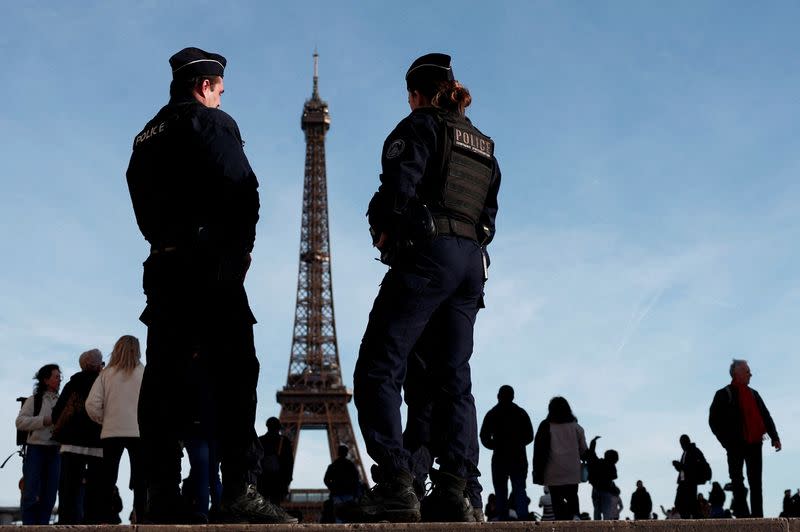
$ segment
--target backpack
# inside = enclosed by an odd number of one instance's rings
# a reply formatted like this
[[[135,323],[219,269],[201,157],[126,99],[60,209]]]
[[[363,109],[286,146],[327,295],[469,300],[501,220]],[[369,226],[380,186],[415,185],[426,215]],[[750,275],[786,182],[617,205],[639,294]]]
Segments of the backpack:
[[[16,430],[16,445],[21,446],[27,445],[27,439],[32,432]],[[33,416],[37,416],[41,410],[43,399],[43,395],[36,394],[32,397],[34,397],[34,407]],[[28,399],[21,397],[16,400],[23,404]]]
[[[698,451],[698,456],[697,461],[695,465],[695,474],[696,480],[698,484],[704,484],[711,480],[712,476],[712,470],[708,462],[702,453]]]

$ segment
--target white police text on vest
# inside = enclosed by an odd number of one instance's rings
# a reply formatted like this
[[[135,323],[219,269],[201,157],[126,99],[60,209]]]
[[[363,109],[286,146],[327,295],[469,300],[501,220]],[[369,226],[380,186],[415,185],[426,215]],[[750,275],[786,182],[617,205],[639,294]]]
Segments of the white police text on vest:
[[[134,147],[138,146],[142,142],[143,142],[164,131],[167,126],[167,122],[165,121],[144,130],[135,138]]]
[[[493,148],[493,142],[489,139],[481,136],[458,128],[454,128],[454,141],[455,145],[469,150],[484,156],[488,158],[492,158]]]

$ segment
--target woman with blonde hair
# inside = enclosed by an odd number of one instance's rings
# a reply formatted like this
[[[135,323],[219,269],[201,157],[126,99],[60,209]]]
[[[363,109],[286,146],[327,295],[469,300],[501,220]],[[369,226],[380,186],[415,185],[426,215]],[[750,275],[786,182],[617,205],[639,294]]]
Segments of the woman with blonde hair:
[[[141,462],[143,458],[140,453],[137,408],[144,367],[141,361],[140,343],[136,337],[124,334],[115,344],[108,365],[96,380],[86,401],[86,411],[94,421],[102,425],[101,438],[104,459],[103,478],[107,500],[103,501],[103,507],[107,513],[107,522],[120,522],[112,508],[111,494],[116,486],[119,464],[123,450],[127,449],[130,461],[131,481],[134,492],[134,516],[143,516],[146,493]]]

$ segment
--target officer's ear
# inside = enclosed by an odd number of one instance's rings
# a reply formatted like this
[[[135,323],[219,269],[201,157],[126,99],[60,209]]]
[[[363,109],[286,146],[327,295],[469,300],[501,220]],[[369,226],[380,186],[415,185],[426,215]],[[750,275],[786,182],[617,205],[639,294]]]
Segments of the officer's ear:
[[[203,78],[200,84],[200,90],[204,97],[209,92],[213,92],[213,87],[211,83],[211,80],[207,78]]]
[[[423,106],[423,97],[417,89],[409,91],[408,96],[408,102],[410,107],[412,111],[418,108]]]

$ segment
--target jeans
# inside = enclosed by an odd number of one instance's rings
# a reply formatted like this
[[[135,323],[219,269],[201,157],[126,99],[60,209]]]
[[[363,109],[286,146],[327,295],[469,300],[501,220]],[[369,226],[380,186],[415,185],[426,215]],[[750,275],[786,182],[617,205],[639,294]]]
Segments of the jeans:
[[[356,495],[338,495],[336,496],[331,496],[332,505],[335,508],[350,502],[357,499]],[[334,517],[334,522],[338,524],[344,523],[346,522],[338,517]]]
[[[219,460],[217,456],[217,447],[215,442],[201,439],[187,439],[184,443],[191,467],[190,476],[190,493],[183,493],[192,503],[192,511],[207,516],[209,511],[209,497],[213,507],[218,508],[221,500],[222,486],[219,475]]]
[[[508,510],[508,482],[510,479],[512,491],[511,492],[514,498],[513,504],[518,520],[528,520],[528,499],[526,491],[527,467],[511,466],[493,458],[491,466],[492,474],[492,480],[496,497],[496,504],[498,519],[505,520],[509,519]]]
[[[572,520],[580,514],[578,494],[578,484],[547,486],[550,492],[554,515],[556,520]]]
[[[114,488],[117,484],[119,465],[123,451],[127,449],[130,462],[131,485],[134,493],[133,505],[137,520],[142,520],[146,498],[146,487],[142,467],[142,460],[140,442],[139,438],[127,437],[112,437],[101,439],[104,453],[103,464],[103,500],[104,522],[113,523],[118,522],[112,510],[112,497]]]
[[[591,494],[594,509],[593,516],[593,520],[607,520],[611,518],[612,513],[617,513],[613,511],[613,506],[615,502],[612,494],[603,490],[592,487],[592,496]]]
[[[675,508],[680,514],[682,519],[691,519],[701,517],[699,510],[697,497],[698,489],[697,484],[683,481],[678,483],[675,501]]]
[[[733,490],[733,511],[736,517],[763,517],[762,478],[762,442],[747,444],[727,449],[727,457],[729,473]],[[750,490],[750,512],[748,516],[746,502],[746,489],[744,485],[743,467],[746,463],[747,469],[747,477]]]
[[[101,494],[105,491],[102,482],[103,458],[64,451],[61,455],[61,466],[59,486],[59,501],[58,524],[90,524],[102,522],[103,511]]]
[[[44,525],[49,524],[57,493],[60,470],[60,461],[59,446],[33,445],[28,445],[23,465],[24,488],[21,503],[22,520],[24,525]]]

